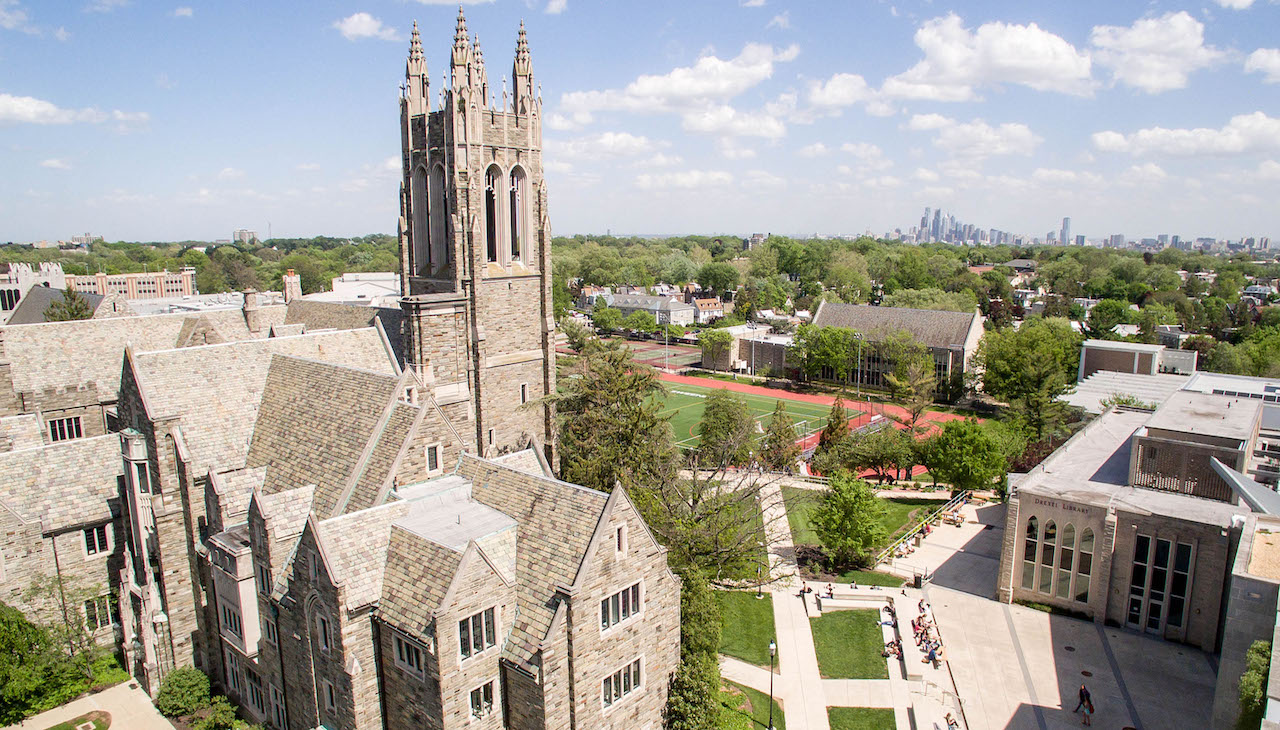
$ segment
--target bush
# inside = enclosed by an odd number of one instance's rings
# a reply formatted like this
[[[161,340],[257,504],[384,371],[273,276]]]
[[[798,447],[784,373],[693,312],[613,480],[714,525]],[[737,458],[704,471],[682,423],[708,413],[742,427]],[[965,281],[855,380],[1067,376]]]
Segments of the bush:
[[[718,701],[719,675],[717,662],[712,656],[685,651],[684,657],[671,682],[665,714],[667,730],[715,730],[719,711]]]
[[[1267,690],[1271,649],[1271,643],[1266,641],[1255,641],[1248,649],[1246,657],[1246,668],[1239,681],[1240,712],[1237,725],[1241,730],[1259,728],[1267,702]]]
[[[156,707],[166,718],[192,714],[210,706],[210,680],[203,672],[192,667],[177,668],[162,681],[155,703]]]
[[[236,714],[236,710],[225,696],[218,695],[211,701],[209,713],[195,724],[195,730],[234,730],[241,725]]]

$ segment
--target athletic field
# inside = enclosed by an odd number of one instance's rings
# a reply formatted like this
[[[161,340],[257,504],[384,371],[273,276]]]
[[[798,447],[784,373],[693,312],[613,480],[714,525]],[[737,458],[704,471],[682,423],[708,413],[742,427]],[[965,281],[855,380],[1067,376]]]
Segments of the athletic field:
[[[715,388],[688,384],[663,382],[666,391],[661,414],[670,418],[678,445],[683,448],[693,448],[698,443],[697,428],[702,416],[705,399]],[[762,432],[767,426],[778,401],[782,399],[799,438],[821,430],[825,425],[830,406],[790,400],[784,396],[772,397],[754,394],[735,393],[745,401],[752,415],[759,424],[758,431]]]

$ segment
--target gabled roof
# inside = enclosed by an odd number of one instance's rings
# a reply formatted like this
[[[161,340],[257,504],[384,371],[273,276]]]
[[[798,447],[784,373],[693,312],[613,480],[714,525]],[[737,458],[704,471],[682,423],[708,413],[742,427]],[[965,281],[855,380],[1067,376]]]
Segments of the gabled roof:
[[[602,297],[610,306],[617,308],[635,308],[653,311],[675,311],[694,310],[693,306],[672,298],[657,296],[637,294],[609,294]]]
[[[463,553],[442,546],[402,526],[391,526],[386,563],[378,612],[385,620],[407,631],[421,632],[431,621],[433,615],[446,595],[462,561]]]
[[[36,447],[43,445],[43,433],[41,419],[37,414],[26,414],[0,418],[0,451],[11,451]]]
[[[281,325],[304,324],[308,331],[327,329],[345,330],[372,327],[380,323],[390,345],[400,361],[404,360],[405,353],[401,337],[402,310],[397,309],[300,299],[296,299],[287,305],[287,312]]]
[[[981,320],[977,312],[969,313],[849,304],[823,301],[814,315],[813,324],[819,327],[833,326],[852,329],[867,334],[873,338],[882,338],[898,331],[906,331],[919,343],[932,348],[962,347],[967,341],[972,327],[981,325]]]
[[[401,391],[400,376],[278,355],[271,363],[245,458],[247,465],[269,467],[263,489],[267,493],[291,489],[304,483],[317,485],[312,509],[321,520],[347,511],[371,506],[407,434],[406,419],[411,423],[418,407],[395,403]],[[366,471],[374,483],[356,496],[354,489]]]
[[[247,460],[254,429],[273,357],[278,354],[364,369],[394,378],[395,370],[375,329],[319,333],[135,354],[132,365],[151,418],[179,418],[196,474],[263,464],[265,460],[249,464]],[[322,412],[325,404],[307,400],[309,393],[305,387],[297,392],[298,404]],[[286,486],[291,488],[316,481],[302,478]],[[303,458],[315,458],[316,454],[304,452]]]
[[[314,494],[314,484],[272,494],[264,494],[260,491],[255,491],[251,498],[250,509],[256,504],[267,529],[274,533],[275,544],[282,547],[278,551],[273,544],[270,555],[271,562],[270,569],[274,583],[279,581],[292,558],[297,539],[307,523]]]
[[[0,453],[0,502],[26,522],[40,522],[46,533],[111,520],[112,512],[109,501],[119,498],[123,464],[119,435],[109,434],[96,437],[70,440],[45,446]]]
[[[394,502],[384,505],[317,522],[317,539],[321,542],[332,580],[344,588],[347,610],[353,610],[376,602],[382,594],[384,570],[387,560],[392,523],[409,512],[409,504],[402,502]]]
[[[211,474],[210,485],[218,496],[225,523],[230,524],[237,521],[229,518],[246,513],[253,493],[262,487],[265,476],[265,467],[230,470]]]
[[[22,297],[8,320],[8,324],[14,325],[44,323],[48,321],[45,317],[45,310],[53,304],[64,300],[64,290],[45,286],[34,286]],[[80,292],[80,296],[85,300],[89,307],[90,311],[96,312],[104,299],[102,295]]]
[[[457,473],[472,481],[472,498],[512,517],[517,523],[517,596],[519,611],[510,639],[504,649],[504,657],[527,669],[552,624],[558,602],[555,596],[557,587],[571,585],[577,575],[608,498],[607,494],[547,477],[533,475],[507,465],[485,460],[470,454],[462,454]]]

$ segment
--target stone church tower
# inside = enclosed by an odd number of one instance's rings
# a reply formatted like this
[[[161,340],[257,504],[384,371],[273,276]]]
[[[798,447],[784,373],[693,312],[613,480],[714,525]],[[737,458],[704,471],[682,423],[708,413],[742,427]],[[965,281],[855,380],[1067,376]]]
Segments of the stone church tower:
[[[460,8],[445,85],[433,105],[427,65],[415,22],[400,102],[403,168],[399,233],[407,363],[450,415],[463,410],[474,446],[479,453],[517,448],[535,439],[551,458],[554,439],[552,407],[531,404],[555,390],[554,325],[551,294],[550,232],[542,164],[541,101],[533,80],[530,54],[523,23],[518,34],[509,90],[504,76],[500,89],[491,86],[479,42],[470,37]]]

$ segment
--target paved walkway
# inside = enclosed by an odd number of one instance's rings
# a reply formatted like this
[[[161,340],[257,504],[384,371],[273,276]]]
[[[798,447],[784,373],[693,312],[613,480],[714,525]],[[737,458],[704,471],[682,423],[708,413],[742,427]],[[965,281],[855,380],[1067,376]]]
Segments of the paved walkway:
[[[111,714],[111,727],[123,730],[174,730],[174,726],[155,709],[149,697],[138,685],[136,681],[130,680],[110,688],[32,717],[17,725],[9,727],[36,730],[43,730],[59,723],[76,718],[94,710],[100,710]]]

